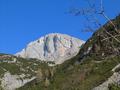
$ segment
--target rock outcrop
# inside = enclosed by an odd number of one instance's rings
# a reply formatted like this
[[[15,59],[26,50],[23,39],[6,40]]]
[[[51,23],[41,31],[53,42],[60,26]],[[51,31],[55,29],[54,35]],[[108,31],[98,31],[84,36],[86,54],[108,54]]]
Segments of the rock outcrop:
[[[35,77],[29,78],[30,79],[26,78],[28,79],[23,78],[26,76],[24,74],[20,75],[12,75],[8,72],[6,72],[3,77],[4,78],[0,79],[1,81],[1,85],[4,90],[15,90],[15,89],[25,85],[27,83],[35,79]]]
[[[109,79],[100,85],[94,88],[93,90],[109,90],[109,85],[114,84],[120,85],[120,70],[119,72],[115,72],[116,69],[119,68],[120,68],[120,64],[119,64],[114,68],[111,70],[114,72],[112,76],[109,78],[107,78]]]

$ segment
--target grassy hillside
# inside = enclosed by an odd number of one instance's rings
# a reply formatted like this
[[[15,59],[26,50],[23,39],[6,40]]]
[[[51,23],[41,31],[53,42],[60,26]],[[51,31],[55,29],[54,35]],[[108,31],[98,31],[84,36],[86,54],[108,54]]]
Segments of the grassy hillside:
[[[37,69],[44,66],[45,67],[47,67],[47,63],[38,61],[37,59],[24,59],[22,58],[9,55],[1,54],[0,59],[0,69],[1,67],[0,71],[0,75],[4,74],[4,72],[8,71],[13,75],[18,75],[22,73],[27,74],[33,75],[36,73],[34,72],[38,70]]]
[[[114,37],[120,41],[120,34],[119,36],[120,32],[119,34],[120,30],[120,16],[117,16],[116,18],[111,21],[115,24],[115,25],[118,31],[116,32],[113,26],[113,24],[112,26],[109,22],[104,25],[103,26],[103,27],[100,27],[92,36],[85,44],[82,49],[81,49],[79,54],[81,59],[82,58],[83,58],[87,56],[92,56],[94,57],[103,59],[107,57],[112,56],[120,55],[120,43],[118,42],[112,37],[108,34],[109,33],[114,36]],[[108,33],[106,33],[107,30]],[[104,29],[102,28],[104,27]]]
[[[40,82],[37,82],[37,80],[35,80],[32,82],[27,84],[23,87],[17,90],[90,90],[96,86],[97,86],[101,84],[114,73],[111,71],[120,61],[120,57],[115,57],[113,58],[109,58],[103,61],[99,61],[92,58],[87,58],[83,63],[79,64],[71,64],[71,60],[73,61],[75,58],[72,59],[68,61],[61,65],[54,67],[56,71],[55,72],[52,78],[48,78],[49,83],[46,87],[46,81],[44,80]]]
[[[29,79],[35,76],[36,76],[36,74],[38,71],[38,69],[42,68],[43,71],[47,69],[48,68],[48,64],[45,62],[40,61],[36,59],[24,59],[19,57],[11,56],[13,55],[4,54],[0,54],[0,84],[1,82],[1,78],[3,78],[6,72],[8,72],[12,75],[20,75],[24,74],[25,76],[26,77],[20,79]],[[0,86],[0,90],[3,90],[1,89],[2,87]]]

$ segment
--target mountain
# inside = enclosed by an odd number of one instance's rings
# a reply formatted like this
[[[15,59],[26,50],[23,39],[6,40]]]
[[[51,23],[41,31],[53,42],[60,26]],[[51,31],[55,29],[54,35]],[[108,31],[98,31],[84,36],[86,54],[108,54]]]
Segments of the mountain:
[[[36,81],[39,79],[36,79],[20,88],[18,90],[61,90],[120,90],[120,42],[119,44],[120,39],[119,35],[120,27],[120,16],[117,16],[116,18],[111,21],[115,24],[115,25],[117,29],[117,32],[116,32],[114,27],[108,22],[97,30],[95,33],[93,33],[92,37],[86,41],[86,42],[81,48],[79,53],[74,57],[70,59],[59,65],[53,67],[54,69],[54,74],[50,75],[50,73],[46,78],[48,79],[45,79],[39,82]],[[113,37],[110,36],[112,35]]]
[[[20,52],[19,51],[16,55],[21,57],[28,58],[35,58],[45,61],[53,61],[57,64],[60,64],[66,60],[69,59],[78,54],[79,51],[82,44],[83,46],[84,42],[85,41],[81,40],[78,39],[65,34],[54,33],[50,33],[52,34],[49,34],[45,36],[44,36],[39,39],[28,44],[27,47]]]

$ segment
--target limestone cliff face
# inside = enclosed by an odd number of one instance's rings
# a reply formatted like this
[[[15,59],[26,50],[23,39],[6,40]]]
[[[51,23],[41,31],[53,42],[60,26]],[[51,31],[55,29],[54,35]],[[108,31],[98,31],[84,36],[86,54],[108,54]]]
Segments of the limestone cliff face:
[[[20,52],[15,55],[26,58],[35,58],[46,61],[53,61],[57,64],[61,64],[63,62],[67,59],[69,59],[78,54],[79,51],[82,44],[84,44],[84,42],[85,41],[81,40],[78,39],[65,34],[53,33],[51,34],[49,34],[43,37],[42,37],[39,39],[28,44],[27,47]]]
[[[1,83],[1,87],[5,90],[16,90],[16,88],[19,88],[23,86],[27,83],[35,79],[37,77],[34,77],[26,79],[24,77],[26,76],[24,74],[20,75],[11,75],[10,72],[6,72],[2,78],[0,78]]]

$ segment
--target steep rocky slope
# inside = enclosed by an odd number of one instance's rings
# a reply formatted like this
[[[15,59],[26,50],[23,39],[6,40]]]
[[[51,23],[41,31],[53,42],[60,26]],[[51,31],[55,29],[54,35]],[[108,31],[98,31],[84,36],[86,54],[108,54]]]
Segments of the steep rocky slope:
[[[15,55],[20,56],[26,58],[35,58],[46,61],[53,61],[57,64],[60,64],[66,60],[69,59],[74,56],[78,54],[79,51],[82,44],[84,44],[84,41],[82,40],[80,40],[76,38],[72,37],[68,35],[56,33],[51,33],[53,34],[49,34],[43,37],[42,37],[39,39],[28,44],[27,47],[20,52]]]
[[[97,58],[105,59],[103,58],[107,57],[120,55],[120,16],[117,16],[116,18],[111,21],[115,24],[115,25],[117,29],[117,32],[115,29],[110,23],[107,23],[94,33],[91,38],[87,41],[82,49],[81,49],[79,54],[81,58],[83,58],[87,56],[95,56]]]

